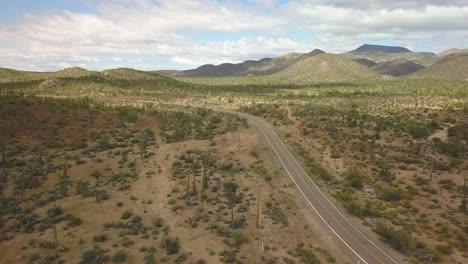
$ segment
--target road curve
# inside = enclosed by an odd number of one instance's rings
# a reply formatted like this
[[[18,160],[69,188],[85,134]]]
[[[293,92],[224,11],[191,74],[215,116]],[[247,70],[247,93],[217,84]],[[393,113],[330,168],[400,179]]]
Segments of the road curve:
[[[238,115],[248,120],[259,128],[278,158],[285,170],[307,202],[323,222],[330,230],[352,253],[352,257],[356,260],[355,263],[368,264],[392,264],[405,263],[401,260],[396,261],[396,257],[390,256],[390,253],[384,251],[374,242],[365,235],[350,221],[346,217],[330,200],[320,189],[304,170],[272,128],[272,126],[260,118],[244,113],[218,108],[213,108],[214,110]]]

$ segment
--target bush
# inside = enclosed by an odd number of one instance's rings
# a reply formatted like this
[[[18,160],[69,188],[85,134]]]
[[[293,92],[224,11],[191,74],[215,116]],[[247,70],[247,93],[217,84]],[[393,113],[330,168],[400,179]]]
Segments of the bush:
[[[99,235],[95,235],[93,238],[94,241],[97,242],[103,242],[107,241],[108,238],[106,234],[97,234]]]
[[[121,215],[120,219],[125,220],[131,217],[133,214],[131,211],[126,211]]]
[[[173,238],[168,236],[161,238],[161,247],[166,250],[167,255],[170,255],[178,253],[180,247],[178,238]]]
[[[401,229],[402,230],[396,230],[390,227],[384,226],[380,226],[374,231],[381,236],[383,241],[389,244],[394,248],[399,251],[405,253],[415,249],[416,241],[412,237],[410,233],[405,230]]]
[[[104,254],[108,251],[98,247],[91,250],[89,250],[83,253],[83,254],[80,258],[79,264],[99,264],[107,262],[110,258]]]
[[[430,133],[426,127],[422,126],[413,126],[408,129],[409,134],[415,139],[420,139],[428,137],[430,134]]]
[[[322,167],[318,165],[312,164],[308,164],[307,169],[309,175],[315,175],[326,181],[330,181],[333,179],[331,175]]]
[[[112,257],[111,260],[115,262],[123,262],[127,260],[128,255],[122,250],[117,251]]]
[[[402,199],[402,192],[401,190],[391,189],[384,189],[381,193],[380,192],[379,199],[389,202],[393,202],[398,201]]]
[[[359,171],[355,170],[352,170],[347,173],[348,174],[346,178],[350,186],[356,189],[362,189],[364,186],[364,180],[365,180],[364,176],[361,175]]]

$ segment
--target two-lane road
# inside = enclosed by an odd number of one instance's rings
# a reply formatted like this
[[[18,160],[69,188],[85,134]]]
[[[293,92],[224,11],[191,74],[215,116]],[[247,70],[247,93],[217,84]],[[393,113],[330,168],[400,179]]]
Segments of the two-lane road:
[[[392,257],[389,253],[384,251],[377,244],[380,242],[374,242],[361,232],[330,200],[318,187],[309,176],[287,148],[272,127],[272,126],[260,118],[244,113],[216,108],[214,109],[218,111],[236,114],[247,119],[254,125],[258,127],[277,156],[283,167],[307,202],[323,222],[329,229],[349,250],[356,261],[355,263],[380,264],[388,264],[403,263],[403,260],[396,260],[396,256]]]

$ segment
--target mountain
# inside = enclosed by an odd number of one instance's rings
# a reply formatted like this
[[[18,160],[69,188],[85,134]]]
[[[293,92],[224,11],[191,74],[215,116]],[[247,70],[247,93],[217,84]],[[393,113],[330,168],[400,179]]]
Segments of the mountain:
[[[449,55],[456,54],[464,53],[468,53],[468,49],[460,49],[452,48],[454,49],[449,49],[445,51],[440,53],[439,55],[440,57],[444,57]]]
[[[468,80],[468,53],[457,53],[448,55],[440,59],[433,65],[425,69],[415,73],[410,76],[411,78],[428,79],[454,80]]]
[[[154,71],[152,72],[167,76],[199,77],[220,77],[233,76],[254,75],[259,76],[271,74],[282,70],[295,63],[300,60],[324,53],[324,51],[316,49],[308,53],[290,53],[274,58],[265,58],[258,60],[247,60],[241,63],[234,64],[232,63],[225,63],[218,65],[207,64],[191,70],[178,71],[174,70],[166,70]]]
[[[266,75],[272,74],[280,71],[301,60],[325,53],[323,50],[316,49],[308,53],[292,53],[286,54],[258,64],[251,67],[242,73],[242,75],[253,75],[257,76]]]
[[[437,55],[433,53],[425,52],[413,52],[409,49],[402,47],[398,47],[366,44],[361,46],[354,50],[341,54],[343,56],[354,59],[364,59],[373,61],[377,63],[394,61],[401,60],[406,60],[418,64],[422,65],[426,67],[431,65],[437,61]]]
[[[230,76],[240,75],[249,68],[257,64],[263,63],[263,62],[271,60],[271,58],[264,58],[258,61],[252,60],[248,60],[241,63],[234,64],[232,63],[224,63],[219,65],[215,65],[209,64],[203,65],[195,69],[182,71],[175,74],[178,76],[191,76],[189,77],[198,76],[209,76],[213,77]]]
[[[425,67],[416,63],[409,61],[405,59],[401,59],[397,60],[388,62],[382,62],[375,65],[371,68],[373,69],[379,73],[382,74],[394,76],[402,76],[410,74],[416,72],[425,68]]]
[[[291,83],[309,83],[342,82],[347,82],[361,80],[373,80],[382,79],[383,77],[377,73],[374,72],[367,67],[360,64],[350,59],[345,58],[339,55],[325,53],[301,60],[281,71],[266,77],[268,77],[272,80],[282,82],[287,81]]]
[[[377,45],[365,44],[352,51],[347,52],[353,54],[364,54],[371,53],[369,54],[382,53],[394,53],[411,52],[409,49],[402,47],[387,46]]]

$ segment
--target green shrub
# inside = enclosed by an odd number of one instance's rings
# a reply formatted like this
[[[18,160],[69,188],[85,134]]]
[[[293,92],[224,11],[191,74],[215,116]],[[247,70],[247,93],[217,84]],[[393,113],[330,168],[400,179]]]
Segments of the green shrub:
[[[379,199],[389,202],[393,202],[398,201],[402,199],[402,190],[394,189],[383,189],[379,195]]]
[[[356,189],[362,189],[364,186],[365,178],[359,171],[355,170],[352,170],[347,172],[347,176],[346,178],[350,186]]]
[[[180,247],[178,238],[173,238],[169,236],[167,236],[162,238],[160,243],[162,248],[165,250],[166,250],[167,255],[170,255],[178,253]]]
[[[115,262],[122,262],[126,261],[128,256],[126,252],[122,250],[117,251],[112,257],[111,260]]]
[[[430,133],[426,127],[422,126],[411,126],[410,128],[409,126],[408,133],[415,139],[422,139],[427,137],[431,134]]]
[[[126,211],[121,215],[120,219],[125,220],[131,217],[133,214],[131,211]]]
[[[390,227],[385,226],[381,225],[374,231],[380,235],[383,241],[389,244],[394,248],[399,251],[405,253],[415,249],[416,242],[408,231],[402,229],[396,230]]]
[[[80,258],[79,264],[101,264],[107,262],[110,258],[105,254],[108,250],[104,250],[98,247],[95,248],[84,252],[82,256]]]

